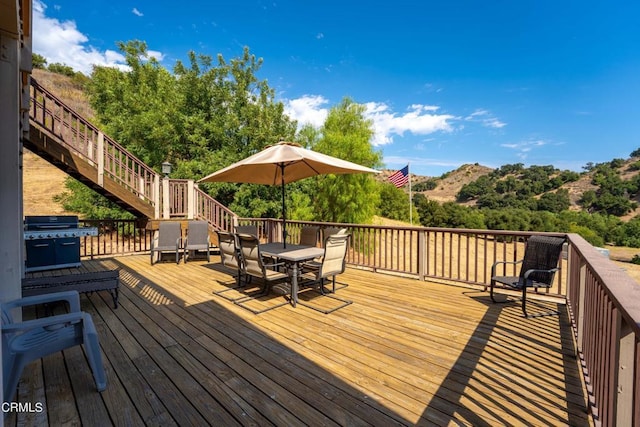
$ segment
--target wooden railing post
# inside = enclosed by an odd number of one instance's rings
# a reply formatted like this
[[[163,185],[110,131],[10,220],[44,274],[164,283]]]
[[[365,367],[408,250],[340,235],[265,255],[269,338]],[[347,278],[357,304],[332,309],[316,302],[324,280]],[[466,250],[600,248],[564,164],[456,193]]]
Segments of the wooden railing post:
[[[634,399],[634,385],[637,373],[635,371],[635,335],[628,323],[622,320],[618,313],[618,326],[619,330],[617,335],[620,337],[619,348],[617,379],[618,381],[616,393],[616,406],[615,410],[617,426],[629,426],[634,425],[633,421]]]
[[[162,181],[162,219],[170,219],[170,197],[169,178],[163,178]]]
[[[427,256],[426,247],[426,234],[425,230],[418,230],[418,251],[417,255],[418,269],[419,280],[424,281],[426,274],[426,260]]]
[[[139,198],[144,200],[145,196],[145,180],[143,176],[140,176],[138,179],[138,190]]]
[[[154,177],[153,188],[153,192],[154,192],[153,196],[154,204],[154,213],[155,219],[159,219],[160,217],[161,196],[160,189],[160,178],[158,174],[157,173]]]
[[[187,180],[187,194],[186,198],[187,198],[186,202],[187,206],[187,219],[193,219],[195,210],[195,184],[193,180]]]
[[[98,185],[104,188],[104,134],[101,132],[99,132],[97,142],[97,153],[98,181]]]
[[[587,266],[582,257],[579,272],[579,280],[577,285],[579,286],[577,307],[578,305],[578,315],[576,320],[577,336],[577,345],[578,351],[582,352],[583,342],[583,337],[585,324],[584,313],[585,309],[586,289],[586,284]]]

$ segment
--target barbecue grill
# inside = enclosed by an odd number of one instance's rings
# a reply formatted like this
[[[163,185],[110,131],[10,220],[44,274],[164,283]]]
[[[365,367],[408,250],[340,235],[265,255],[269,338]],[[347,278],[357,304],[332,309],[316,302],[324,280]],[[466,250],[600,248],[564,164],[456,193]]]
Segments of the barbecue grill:
[[[26,216],[25,221],[25,229],[24,233],[26,254],[25,272],[80,266],[80,237],[97,235],[97,227],[79,227],[78,216]]]

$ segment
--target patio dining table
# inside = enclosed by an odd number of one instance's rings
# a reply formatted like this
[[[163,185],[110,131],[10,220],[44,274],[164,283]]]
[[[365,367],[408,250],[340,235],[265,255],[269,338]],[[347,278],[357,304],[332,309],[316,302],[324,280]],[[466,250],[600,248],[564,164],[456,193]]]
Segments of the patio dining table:
[[[260,244],[260,250],[261,254],[279,259],[287,263],[291,268],[289,269],[291,280],[291,302],[293,307],[296,307],[298,300],[298,273],[301,263],[315,258],[324,255],[324,249],[317,247],[301,245],[287,244],[285,248],[282,242],[276,242],[272,243]]]

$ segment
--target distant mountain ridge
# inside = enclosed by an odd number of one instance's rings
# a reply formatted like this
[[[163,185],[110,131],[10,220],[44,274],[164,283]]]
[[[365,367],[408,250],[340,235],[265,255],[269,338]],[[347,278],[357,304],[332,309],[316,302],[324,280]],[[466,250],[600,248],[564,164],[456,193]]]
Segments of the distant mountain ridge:
[[[508,165],[496,169],[477,164],[465,164],[456,169],[446,173],[439,177],[428,177],[411,174],[413,194],[421,193],[429,199],[440,203],[453,202],[467,206],[477,206],[478,199],[474,198],[464,201],[458,199],[459,192],[467,185],[473,183],[484,177],[490,177]],[[548,176],[556,175],[555,177],[565,173],[578,175],[577,179],[565,183],[555,188],[535,193],[534,197],[538,199],[546,193],[554,193],[559,190],[567,192],[571,210],[579,211],[584,209],[581,202],[585,192],[598,192],[602,187],[593,183],[594,177],[598,170],[598,165],[591,164],[585,166],[588,170],[578,173],[572,173],[568,171],[556,171]],[[640,169],[640,160],[637,156],[626,159],[613,159],[602,164],[611,165],[622,182],[626,183],[639,179]],[[626,221],[640,214],[640,207],[635,207],[619,218]],[[629,201],[640,206],[640,192],[628,196]],[[430,181],[432,189],[420,190],[420,183]],[[383,171],[378,179],[385,181],[393,171]],[[497,182],[513,177],[518,178],[518,174],[512,173],[498,178]],[[529,168],[554,168],[550,165],[545,167],[534,166],[522,169],[526,172]],[[403,189],[408,192],[408,186]]]

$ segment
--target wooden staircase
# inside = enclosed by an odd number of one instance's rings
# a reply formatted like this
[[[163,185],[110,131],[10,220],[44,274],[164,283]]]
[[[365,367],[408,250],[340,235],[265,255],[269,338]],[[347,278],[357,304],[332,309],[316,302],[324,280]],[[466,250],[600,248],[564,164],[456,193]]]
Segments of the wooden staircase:
[[[206,219],[213,229],[231,230],[237,218],[235,214],[202,191],[191,180],[173,180],[164,178],[67,106],[59,99],[40,85],[32,77],[30,93],[31,101],[29,114],[30,122],[29,137],[23,140],[24,146],[57,167],[140,218],[156,219],[189,218]]]

